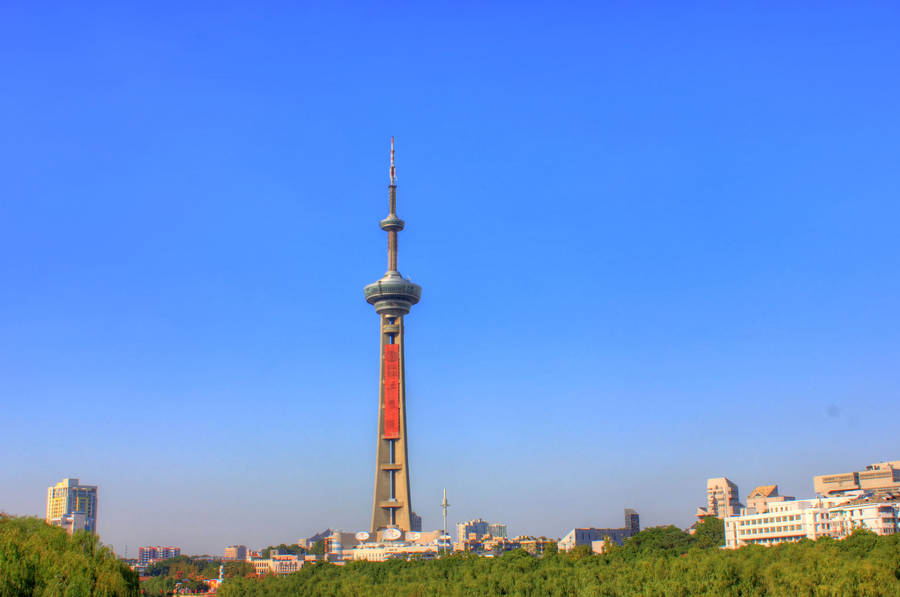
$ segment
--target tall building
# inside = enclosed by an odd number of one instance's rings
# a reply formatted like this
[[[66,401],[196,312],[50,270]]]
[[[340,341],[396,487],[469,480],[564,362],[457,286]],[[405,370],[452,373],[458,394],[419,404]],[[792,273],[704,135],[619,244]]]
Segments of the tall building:
[[[421,287],[402,277],[397,268],[398,248],[398,233],[406,224],[396,214],[396,183],[393,141],[392,137],[389,183],[389,215],[379,223],[388,234],[388,270],[381,279],[364,287],[366,301],[373,305],[380,318],[380,384],[375,476],[371,530],[374,533],[390,527],[409,532],[413,528],[409,478],[406,415],[404,335],[404,317],[421,298]]]
[[[490,523],[488,526],[488,534],[495,538],[502,537],[504,538],[507,537],[507,525],[504,523]]]
[[[457,539],[458,543],[464,543],[470,539],[470,535],[474,535],[474,540],[479,540],[483,537],[488,534],[488,530],[490,523],[483,519],[474,519],[469,521],[463,522],[457,524]]]
[[[63,527],[71,534],[79,530],[85,530],[96,534],[97,517],[98,511],[97,486],[81,485],[78,478],[65,478],[54,486],[48,488],[46,510],[46,523]]]
[[[243,561],[247,559],[249,551],[246,545],[233,545],[225,548],[224,555],[224,560],[229,561]]]
[[[630,532],[632,536],[640,532],[640,521],[638,513],[633,508],[626,508],[624,511],[624,518],[625,526],[624,528]]]
[[[865,467],[865,470],[846,473],[814,476],[814,489],[817,494],[828,497],[842,495],[859,490],[868,491],[891,490],[900,490],[900,461],[888,461],[871,464]]]
[[[697,511],[697,517],[701,519],[710,516],[718,517],[723,519],[727,516],[735,516],[739,514],[742,506],[739,499],[738,486],[734,483],[724,477],[708,479],[707,486],[707,507],[699,507]]]
[[[142,546],[138,548],[138,556],[139,564],[145,566],[153,562],[178,557],[181,553],[180,547],[162,546]]]

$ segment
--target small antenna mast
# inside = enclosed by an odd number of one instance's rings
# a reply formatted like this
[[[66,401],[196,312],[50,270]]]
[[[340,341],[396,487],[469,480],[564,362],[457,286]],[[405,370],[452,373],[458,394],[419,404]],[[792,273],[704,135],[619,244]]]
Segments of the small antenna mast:
[[[443,535],[447,535],[447,511],[450,505],[448,502],[447,497],[446,488],[443,488],[443,499],[440,505],[441,505],[443,513]]]

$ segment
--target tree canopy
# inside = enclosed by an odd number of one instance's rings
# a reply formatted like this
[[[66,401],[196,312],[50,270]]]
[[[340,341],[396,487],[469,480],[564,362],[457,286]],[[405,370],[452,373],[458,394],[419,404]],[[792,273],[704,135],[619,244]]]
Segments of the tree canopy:
[[[879,537],[859,530],[844,541],[823,540],[784,544],[773,547],[748,546],[738,550],[719,550],[713,524],[692,536],[674,527],[648,528],[607,553],[595,555],[584,549],[562,554],[549,552],[538,558],[520,549],[492,559],[463,553],[428,561],[351,562],[342,567],[325,563],[307,566],[290,576],[228,579],[219,590],[218,597],[304,597],[388,595],[421,596],[557,596],[561,597],[694,595],[717,596],[895,596],[900,594],[900,536]]]
[[[83,597],[131,597],[139,595],[138,575],[117,558],[110,548],[102,545],[96,535],[81,530],[71,536],[62,528],[50,526],[40,519],[29,517],[17,517],[0,514],[0,596]]]

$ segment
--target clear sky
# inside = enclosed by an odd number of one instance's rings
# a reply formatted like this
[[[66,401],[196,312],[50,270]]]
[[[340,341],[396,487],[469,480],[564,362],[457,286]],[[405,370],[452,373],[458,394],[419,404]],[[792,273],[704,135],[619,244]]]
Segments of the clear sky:
[[[384,274],[389,136],[397,137],[401,270],[425,289],[407,322],[408,407],[413,504],[428,529],[439,528],[441,489],[447,487],[453,522],[479,516],[508,523],[510,532],[560,536],[575,526],[619,526],[625,506],[637,508],[644,524],[690,524],[710,476],[727,475],[747,494],[756,484],[776,483],[789,495],[810,496],[813,476],[900,457],[896,426],[900,363],[900,173],[900,8],[894,2],[556,3],[5,2],[0,12],[0,511],[43,515],[46,487],[68,475],[99,486],[101,539],[133,555],[140,544],[178,544],[188,552],[221,552],[225,545],[291,542],[327,527],[362,530],[370,519],[377,409],[378,321],[361,288]]]

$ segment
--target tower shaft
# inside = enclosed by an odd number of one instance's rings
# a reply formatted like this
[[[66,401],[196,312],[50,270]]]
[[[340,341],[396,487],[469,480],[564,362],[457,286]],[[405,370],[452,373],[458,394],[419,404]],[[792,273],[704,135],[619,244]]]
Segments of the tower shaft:
[[[412,525],[407,441],[403,317],[381,316],[381,375],[379,407],[379,419],[372,521],[372,533],[391,526],[408,532]]]

